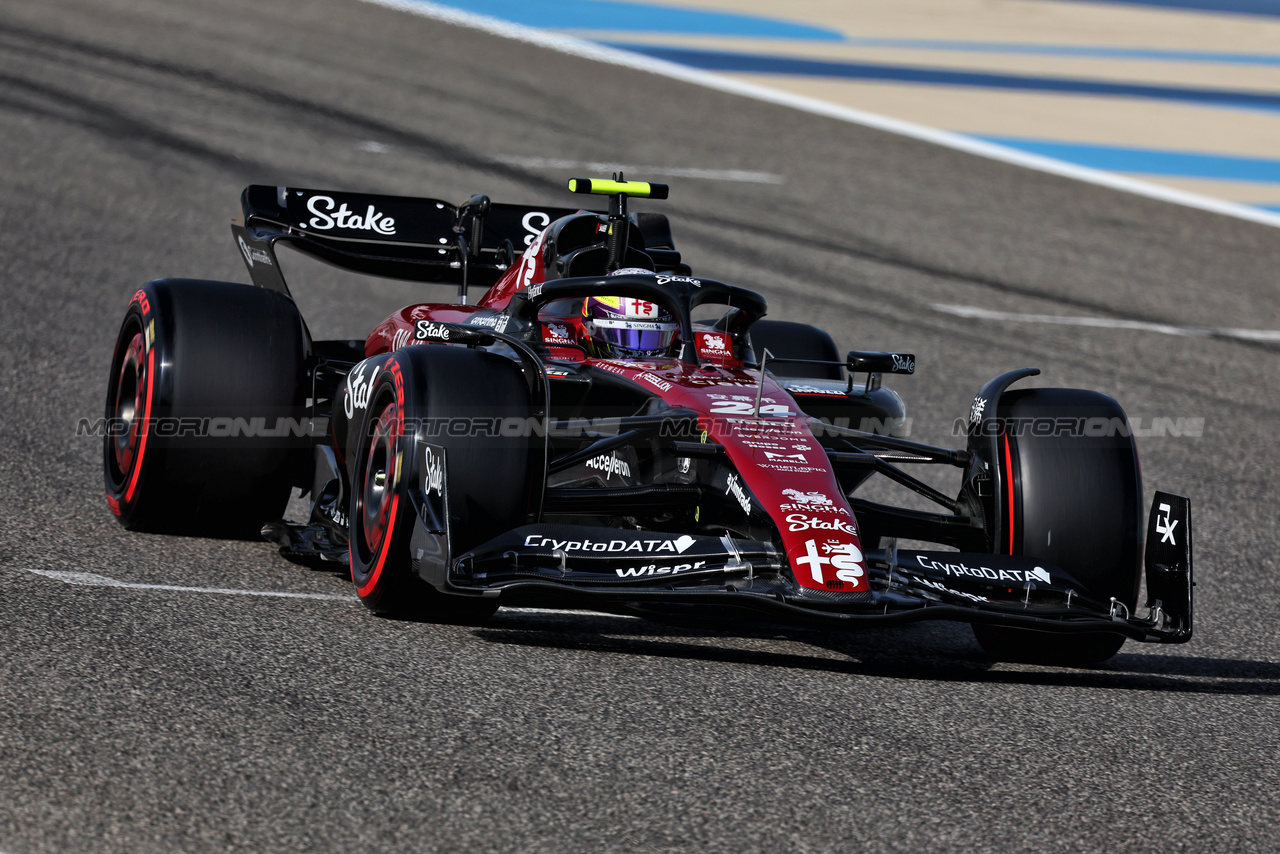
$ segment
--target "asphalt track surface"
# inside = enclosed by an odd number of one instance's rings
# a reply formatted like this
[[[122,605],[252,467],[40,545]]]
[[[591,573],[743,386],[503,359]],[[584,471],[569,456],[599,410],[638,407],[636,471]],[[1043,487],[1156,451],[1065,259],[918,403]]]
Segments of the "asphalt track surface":
[[[1277,345],[1222,338],[967,319],[933,311],[932,303],[1230,328],[1280,329],[1277,231],[998,164],[846,124],[569,57],[356,2],[51,1],[0,6],[0,267],[4,271],[0,374],[6,413],[0,448],[0,852],[325,851],[1274,851],[1280,730],[1275,509]],[[270,545],[125,533],[103,505],[98,443],[74,436],[77,419],[100,415],[112,340],[129,294],[146,278],[177,275],[248,281],[226,227],[248,182],[428,195],[459,201],[481,190],[500,200],[569,203],[562,170],[501,165],[514,156],[774,172],[782,184],[679,180],[664,206],[695,269],[764,291],[774,317],[823,323],[842,345],[915,351],[921,372],[901,382],[917,438],[942,443],[984,379],[1013,366],[1040,365],[1045,384],[1092,387],[1116,395],[1134,417],[1205,417],[1204,436],[1143,440],[1144,483],[1193,497],[1199,580],[1197,638],[1181,648],[1128,644],[1113,661],[1088,671],[990,663],[963,626],[937,625],[856,634],[672,628],[610,616],[502,612],[483,629],[376,619],[351,599],[279,598],[160,589],[165,586],[349,596],[346,579],[284,562]],[[364,326],[412,289],[358,285],[305,265],[294,279],[314,327]],[[136,587],[74,585],[33,571],[95,573]]]

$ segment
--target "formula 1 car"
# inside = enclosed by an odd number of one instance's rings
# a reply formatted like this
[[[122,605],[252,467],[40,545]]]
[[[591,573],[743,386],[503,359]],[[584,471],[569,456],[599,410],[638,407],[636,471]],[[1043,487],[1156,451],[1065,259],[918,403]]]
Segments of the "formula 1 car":
[[[673,619],[693,614],[847,628],[937,619],[970,622],[983,649],[998,659],[1080,665],[1107,659],[1128,639],[1179,644],[1192,636],[1191,518],[1188,499],[1157,491],[1147,520],[1145,613],[1137,613],[1144,548],[1140,467],[1125,413],[1111,397],[1087,390],[1010,387],[1039,370],[1022,368],[992,379],[973,397],[964,449],[934,447],[892,435],[905,416],[903,401],[881,379],[916,370],[910,353],[854,351],[841,356],[828,333],[807,325],[765,320],[766,300],[756,292],[695,275],[676,250],[665,215],[628,212],[628,198],[666,199],[667,186],[614,179],[573,179],[570,191],[608,197],[608,211],[496,203],[480,194],[459,205],[427,199],[250,185],[232,231],[254,285],[183,279],[151,280],[133,295],[119,333],[109,379],[104,465],[108,507],[128,529],[225,535],[259,531],[295,560],[344,561],[360,598],[376,612],[443,621],[481,620],[501,605],[547,603]],[[412,304],[387,318],[362,341],[312,340],[281,273],[276,249],[281,244],[355,272],[459,287],[456,302]],[[892,506],[856,495],[876,475],[900,485],[937,509]],[[920,465],[955,467],[960,484],[946,494],[906,471]],[[306,523],[281,520],[293,488],[311,500]]]

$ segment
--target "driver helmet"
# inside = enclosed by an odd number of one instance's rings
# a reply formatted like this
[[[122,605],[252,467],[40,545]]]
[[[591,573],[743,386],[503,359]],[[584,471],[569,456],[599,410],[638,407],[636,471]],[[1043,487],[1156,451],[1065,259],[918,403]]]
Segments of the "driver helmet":
[[[629,359],[669,355],[679,326],[672,314],[656,303],[632,297],[592,296],[583,301],[583,317],[588,337],[588,348],[596,357]],[[640,268],[622,268],[608,275],[646,274],[652,276],[654,272]]]

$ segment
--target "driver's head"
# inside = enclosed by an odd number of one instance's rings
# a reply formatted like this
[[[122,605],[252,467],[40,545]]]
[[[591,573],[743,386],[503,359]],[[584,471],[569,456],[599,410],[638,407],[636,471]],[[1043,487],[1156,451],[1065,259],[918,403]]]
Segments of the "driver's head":
[[[588,346],[594,356],[608,358],[641,358],[671,355],[672,343],[680,326],[667,310],[655,303],[631,297],[592,296],[584,300],[583,310],[584,323],[589,337]],[[641,274],[654,275],[651,271],[635,268],[623,268],[609,275]]]

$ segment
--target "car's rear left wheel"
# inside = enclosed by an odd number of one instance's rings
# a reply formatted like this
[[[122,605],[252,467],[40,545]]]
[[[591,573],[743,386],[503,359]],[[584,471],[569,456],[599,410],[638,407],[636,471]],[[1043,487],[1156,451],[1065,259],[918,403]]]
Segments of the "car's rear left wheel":
[[[139,289],[131,300],[119,331],[108,378],[103,453],[105,490],[108,506],[126,528],[155,532],[254,537],[264,523],[280,518],[305,458],[304,416],[306,332],[295,305],[285,295],[246,285],[193,280],[157,280]]]

